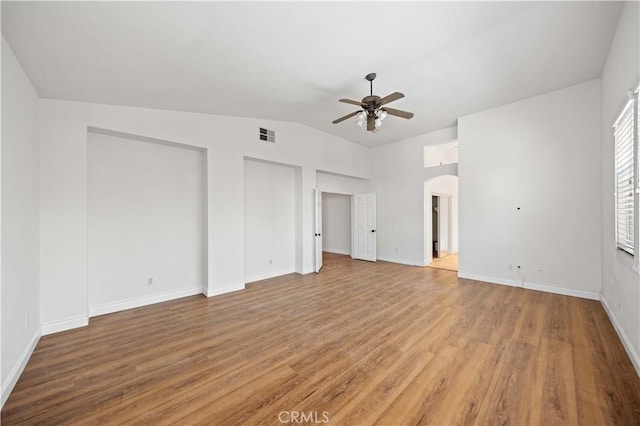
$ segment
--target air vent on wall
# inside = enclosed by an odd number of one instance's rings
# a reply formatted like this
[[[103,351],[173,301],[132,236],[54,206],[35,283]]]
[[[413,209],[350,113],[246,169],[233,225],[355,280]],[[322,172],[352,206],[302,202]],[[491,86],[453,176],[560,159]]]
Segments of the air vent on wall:
[[[273,130],[269,130],[264,128],[260,128],[259,131],[259,139],[263,141],[272,142],[270,143],[275,143],[275,133]]]

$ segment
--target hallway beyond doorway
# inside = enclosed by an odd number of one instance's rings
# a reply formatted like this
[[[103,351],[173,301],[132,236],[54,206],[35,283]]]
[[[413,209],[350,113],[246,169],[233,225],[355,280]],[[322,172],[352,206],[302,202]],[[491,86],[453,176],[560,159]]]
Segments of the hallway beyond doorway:
[[[458,272],[458,253],[454,254],[451,254],[444,257],[436,258],[427,266],[432,268],[443,269]]]

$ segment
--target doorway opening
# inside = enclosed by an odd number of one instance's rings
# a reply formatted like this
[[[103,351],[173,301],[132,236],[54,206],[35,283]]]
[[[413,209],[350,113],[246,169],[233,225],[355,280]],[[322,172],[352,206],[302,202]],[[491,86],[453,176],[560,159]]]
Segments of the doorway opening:
[[[424,265],[436,268],[458,271],[458,180],[457,176],[442,175],[424,183]]]
[[[322,222],[323,256],[327,253],[346,255],[352,256],[352,195],[324,192],[322,192]]]
[[[376,210],[376,193],[350,194],[330,193],[315,188],[315,272],[318,273],[322,267],[324,253],[348,255],[353,258],[373,262],[377,261]]]

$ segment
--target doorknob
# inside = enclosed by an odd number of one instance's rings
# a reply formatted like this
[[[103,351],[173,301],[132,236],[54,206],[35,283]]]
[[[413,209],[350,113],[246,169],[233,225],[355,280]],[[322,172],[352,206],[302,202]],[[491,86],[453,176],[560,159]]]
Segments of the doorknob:
[[[374,228],[373,230],[370,231],[373,233],[375,233],[376,232]]]

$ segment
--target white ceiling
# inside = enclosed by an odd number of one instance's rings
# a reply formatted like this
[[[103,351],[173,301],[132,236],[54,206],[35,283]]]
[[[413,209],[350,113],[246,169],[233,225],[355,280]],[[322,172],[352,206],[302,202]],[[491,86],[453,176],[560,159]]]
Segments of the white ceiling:
[[[377,146],[454,125],[457,117],[599,77],[613,36],[621,8],[618,2],[411,2],[254,2],[2,2],[2,33],[9,42],[41,97],[291,121],[303,124],[367,146]],[[344,97],[359,100],[369,91],[366,73],[377,72],[373,93],[383,96],[399,90],[407,97],[388,106],[416,113],[412,121],[389,116],[378,133],[367,132],[355,125],[355,118],[335,125],[331,121],[358,108],[337,101]]]

